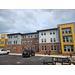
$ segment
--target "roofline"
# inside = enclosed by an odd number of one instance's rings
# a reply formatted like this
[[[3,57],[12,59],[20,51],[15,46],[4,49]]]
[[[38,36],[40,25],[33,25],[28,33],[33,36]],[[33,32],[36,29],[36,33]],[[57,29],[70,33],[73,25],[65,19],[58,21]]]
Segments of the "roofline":
[[[30,33],[22,33],[21,35],[27,34],[25,35],[31,34],[35,34],[39,32],[32,32]]]
[[[15,35],[16,34],[16,35],[20,34],[21,36],[21,33],[10,33],[12,34],[6,34],[9,35]]]
[[[57,26],[68,24],[70,24],[75,23],[75,22],[72,22],[68,23],[58,24]]]
[[[37,32],[44,31],[53,30],[57,30],[59,28],[53,28],[49,29],[37,30]]]

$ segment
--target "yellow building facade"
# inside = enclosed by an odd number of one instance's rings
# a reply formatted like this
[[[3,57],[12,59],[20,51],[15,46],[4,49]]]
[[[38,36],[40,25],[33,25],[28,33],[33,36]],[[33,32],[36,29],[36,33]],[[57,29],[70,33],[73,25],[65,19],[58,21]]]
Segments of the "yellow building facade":
[[[6,36],[6,34],[0,34],[0,48],[4,48],[5,44]]]
[[[75,51],[75,38],[74,25],[75,24],[71,23],[69,24],[65,24],[59,25],[60,38],[61,46],[62,53],[74,53]]]

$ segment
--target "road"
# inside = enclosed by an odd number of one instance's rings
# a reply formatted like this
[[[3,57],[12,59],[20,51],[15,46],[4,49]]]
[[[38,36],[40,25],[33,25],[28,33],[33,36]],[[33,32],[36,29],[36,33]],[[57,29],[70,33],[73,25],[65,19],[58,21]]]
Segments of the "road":
[[[52,61],[52,58],[50,57],[38,56],[26,57],[24,58],[20,55],[0,55],[0,65],[43,65],[42,61],[43,63],[43,60],[48,61]]]

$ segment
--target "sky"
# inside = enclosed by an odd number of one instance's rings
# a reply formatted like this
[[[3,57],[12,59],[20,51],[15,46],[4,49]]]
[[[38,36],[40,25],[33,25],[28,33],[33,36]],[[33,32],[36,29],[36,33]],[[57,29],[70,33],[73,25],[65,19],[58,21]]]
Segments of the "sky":
[[[1,32],[16,33],[23,33],[36,32],[38,30],[53,28],[56,28],[58,24],[62,24],[66,23],[75,22],[75,9],[0,9],[0,34]]]

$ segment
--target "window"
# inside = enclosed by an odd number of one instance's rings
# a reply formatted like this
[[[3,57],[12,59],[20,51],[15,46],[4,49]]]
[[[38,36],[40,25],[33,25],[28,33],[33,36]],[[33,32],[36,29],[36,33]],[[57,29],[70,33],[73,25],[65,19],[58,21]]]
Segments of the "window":
[[[63,28],[62,30],[62,34],[71,34],[71,28]]]
[[[5,36],[2,36],[2,38],[3,40]]]
[[[74,48],[73,45],[65,45],[64,47],[64,51],[67,52],[74,52]]]
[[[64,46],[64,51],[66,51],[66,46]]]
[[[28,35],[28,38],[30,38],[30,35]]]
[[[66,42],[64,43],[68,42],[72,42],[72,36],[65,36],[67,37],[63,37],[63,42]]]
[[[54,42],[56,42],[55,38],[54,37]]]
[[[28,49],[29,51],[29,47],[28,45]]]
[[[63,42],[65,42],[65,37],[63,37]]]
[[[28,44],[30,44],[30,41],[28,41]]]
[[[54,50],[56,50],[56,46],[54,46]]]
[[[17,40],[16,43],[17,45]]]
[[[32,51],[32,46],[31,49]]]
[[[12,41],[8,41],[8,44],[12,44]]]
[[[10,38],[12,38],[12,36],[7,36]]]
[[[42,45],[42,50],[44,50],[44,47]]]
[[[66,42],[69,42],[69,38],[68,37],[64,37],[66,38]]]
[[[14,35],[14,38],[18,38],[18,35]]]
[[[52,35],[52,31],[50,31],[50,35]]]
[[[72,36],[69,37],[70,42],[72,42]]]
[[[45,45],[45,50],[47,50],[47,47]]]
[[[13,47],[13,50],[17,50],[17,47]]]
[[[31,36],[32,38],[32,33]]]
[[[46,43],[46,39],[44,39],[45,44]]]
[[[22,41],[22,44],[26,44],[26,41]]]
[[[43,39],[41,40],[42,42],[43,44]]]
[[[24,49],[25,50],[26,50],[25,46]]]
[[[39,37],[39,34],[37,34],[37,37]]]
[[[35,39],[35,43],[36,45],[36,41]]]
[[[62,34],[64,34],[64,29],[62,29]]]
[[[23,35],[23,38],[26,38],[26,35]]]
[[[1,45],[5,44],[4,43],[4,41],[1,41]]]
[[[36,47],[35,45],[35,49],[36,51]]]
[[[14,43],[15,45],[15,40]]]
[[[37,40],[37,43],[39,43],[39,40]]]
[[[53,30],[53,34],[55,34],[55,30]]]
[[[68,29],[65,29],[65,33],[67,34],[68,33]]]
[[[71,48],[71,52],[73,52],[74,51],[73,46],[72,44]]]
[[[37,34],[35,34],[35,37],[37,37]]]
[[[52,42],[52,38],[50,38],[51,43]]]
[[[32,41],[31,39],[31,43],[32,45]]]
[[[51,50],[53,50],[53,46],[51,46]]]
[[[71,28],[68,28],[68,32],[71,33]]]
[[[44,35],[46,35],[46,31],[44,31]]]
[[[41,32],[41,35],[43,35],[43,32]]]

